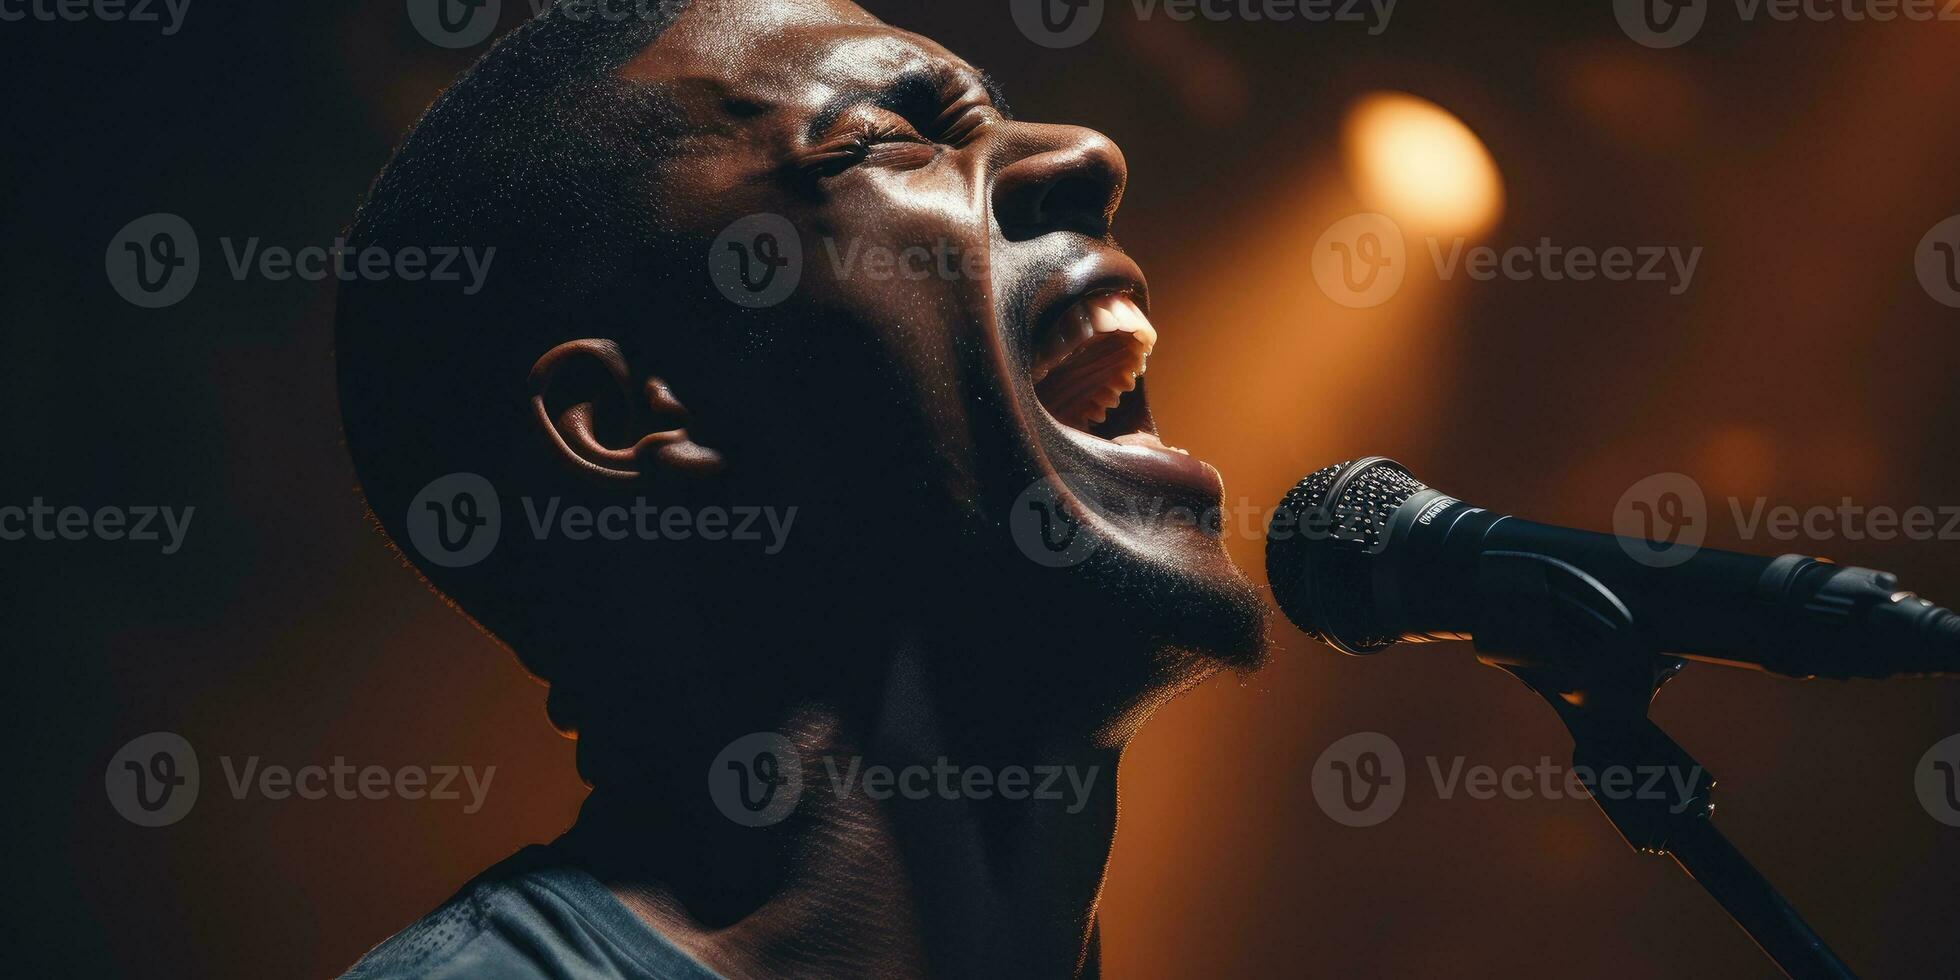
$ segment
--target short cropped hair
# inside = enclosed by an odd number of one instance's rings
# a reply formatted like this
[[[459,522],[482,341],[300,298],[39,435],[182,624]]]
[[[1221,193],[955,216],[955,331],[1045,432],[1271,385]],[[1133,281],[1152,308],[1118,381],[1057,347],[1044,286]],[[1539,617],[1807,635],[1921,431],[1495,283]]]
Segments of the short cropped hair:
[[[528,368],[558,343],[585,337],[640,338],[650,330],[647,298],[673,272],[660,261],[662,230],[644,195],[648,176],[674,147],[680,129],[670,98],[657,88],[620,79],[618,69],[654,42],[686,6],[685,0],[618,0],[623,17],[590,0],[555,4],[501,39],[426,110],[374,183],[346,236],[349,250],[496,249],[480,290],[471,296],[462,282],[355,277],[342,282],[336,317],[336,362],[346,441],[370,510],[383,532],[405,544],[408,507],[421,488],[449,473],[484,475],[504,497],[565,482],[547,474],[546,452],[519,437],[526,424]],[[515,652],[530,671],[553,685],[552,719],[569,730],[581,723],[559,696],[602,684],[547,638],[540,617],[574,615],[582,596],[573,584],[554,590],[551,575],[518,575],[525,564],[549,560],[526,535],[506,532],[492,556],[465,569],[416,562],[431,584]],[[577,557],[588,565],[626,559],[590,553]],[[521,524],[523,514],[505,513],[505,527]]]

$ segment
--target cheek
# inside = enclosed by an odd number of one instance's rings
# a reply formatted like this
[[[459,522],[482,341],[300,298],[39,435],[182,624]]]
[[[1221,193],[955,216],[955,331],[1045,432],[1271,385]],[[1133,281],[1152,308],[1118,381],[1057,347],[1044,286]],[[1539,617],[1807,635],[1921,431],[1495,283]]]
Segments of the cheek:
[[[834,195],[823,210],[830,220],[820,223],[824,230],[807,243],[812,267],[808,273],[834,290],[839,303],[879,323],[956,330],[963,324],[982,327],[990,323],[995,270],[990,221],[966,183],[934,167],[920,172],[867,171],[853,178],[853,186]]]

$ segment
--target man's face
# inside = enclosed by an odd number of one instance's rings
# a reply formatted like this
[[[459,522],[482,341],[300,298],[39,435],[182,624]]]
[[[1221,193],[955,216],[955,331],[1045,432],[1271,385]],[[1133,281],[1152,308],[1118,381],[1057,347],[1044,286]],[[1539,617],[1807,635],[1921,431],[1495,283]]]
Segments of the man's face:
[[[1138,378],[1156,341],[1143,271],[1114,245],[1108,229],[1128,174],[1119,148],[1089,129],[1026,123],[1005,117],[982,74],[933,42],[885,25],[848,2],[699,0],[651,47],[622,70],[625,79],[662,84],[679,106],[689,136],[659,172],[655,194],[668,222],[703,249],[733,223],[758,213],[784,216],[797,239],[772,251],[752,224],[713,248],[740,250],[760,283],[768,256],[800,248],[801,279],[789,295],[756,310],[710,295],[713,341],[729,357],[765,364],[748,391],[681,395],[706,427],[719,416],[753,459],[731,451],[730,466],[777,467],[777,485],[812,486],[859,480],[862,509],[906,514],[902,521],[860,520],[866,546],[839,561],[858,564],[901,552],[914,556],[902,577],[943,584],[942,608],[982,625],[990,640],[1072,658],[1083,671],[1117,671],[1141,690],[1191,682],[1219,664],[1254,665],[1264,642],[1263,606],[1224,552],[1214,516],[1223,488],[1214,468],[1159,441]]]

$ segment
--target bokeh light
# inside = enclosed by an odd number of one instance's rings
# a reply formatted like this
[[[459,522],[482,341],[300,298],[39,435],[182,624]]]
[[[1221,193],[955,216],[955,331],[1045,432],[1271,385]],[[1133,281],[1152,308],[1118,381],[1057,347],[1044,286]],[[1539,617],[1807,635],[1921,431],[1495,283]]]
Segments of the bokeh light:
[[[1400,92],[1375,92],[1360,98],[1350,109],[1343,128],[1343,149],[1349,178],[1358,196],[1370,207],[1427,231],[1469,235],[1488,229],[1502,213],[1504,193],[1498,167],[1479,137],[1452,113],[1433,102]]]

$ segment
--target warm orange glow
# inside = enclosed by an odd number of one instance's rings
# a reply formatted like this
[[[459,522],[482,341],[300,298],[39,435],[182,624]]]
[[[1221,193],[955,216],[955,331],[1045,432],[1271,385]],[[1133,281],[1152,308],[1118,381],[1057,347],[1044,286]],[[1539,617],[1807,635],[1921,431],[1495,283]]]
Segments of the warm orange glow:
[[[1426,231],[1455,234],[1473,234],[1489,228],[1501,213],[1504,195],[1498,167],[1480,139],[1458,118],[1433,102],[1403,93],[1379,92],[1362,97],[1350,110],[1344,127],[1343,144],[1349,178],[1364,204]]]

